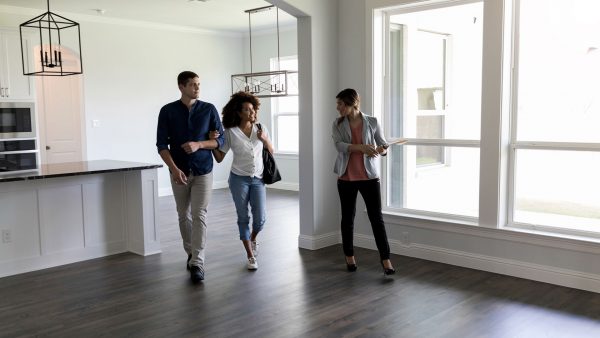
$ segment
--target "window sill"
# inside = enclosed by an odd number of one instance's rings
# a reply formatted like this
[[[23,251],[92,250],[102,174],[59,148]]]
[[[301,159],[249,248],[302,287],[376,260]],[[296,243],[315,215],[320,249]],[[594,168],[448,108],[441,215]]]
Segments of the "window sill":
[[[576,230],[567,228],[556,228],[544,226],[540,226],[525,224],[510,224],[502,228],[502,229],[519,233],[535,234],[540,235],[581,241],[585,241],[597,243],[600,243],[600,233],[596,232]]]
[[[438,231],[458,234],[469,236],[516,242],[541,246],[565,249],[596,254],[600,254],[600,237],[592,237],[569,235],[553,232],[512,227],[513,226],[507,226],[496,228],[485,227],[480,225],[475,221],[443,219],[443,218],[385,211],[384,210],[383,215],[386,224],[410,227],[420,229]]]
[[[298,153],[284,152],[278,152],[276,151],[274,155],[275,158],[285,159],[296,160],[299,158]]]
[[[422,220],[435,223],[444,224],[451,224],[471,226],[479,226],[478,219],[479,218],[467,216],[460,216],[448,214],[432,213],[424,212],[411,212],[411,209],[404,209],[409,211],[408,212],[396,211],[388,209],[384,209],[382,212],[384,216],[388,216],[396,218],[414,221],[415,220]]]

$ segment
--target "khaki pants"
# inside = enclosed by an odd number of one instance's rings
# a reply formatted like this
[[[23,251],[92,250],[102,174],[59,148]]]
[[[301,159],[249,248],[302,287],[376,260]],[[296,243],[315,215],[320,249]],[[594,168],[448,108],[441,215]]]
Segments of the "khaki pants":
[[[206,227],[207,207],[211,199],[212,193],[213,177],[212,172],[205,175],[195,176],[191,173],[188,177],[188,185],[176,184],[171,174],[171,183],[176,205],[180,230],[183,242],[183,246],[188,255],[192,255],[190,262],[190,266],[197,266],[203,268],[204,264],[206,237]]]

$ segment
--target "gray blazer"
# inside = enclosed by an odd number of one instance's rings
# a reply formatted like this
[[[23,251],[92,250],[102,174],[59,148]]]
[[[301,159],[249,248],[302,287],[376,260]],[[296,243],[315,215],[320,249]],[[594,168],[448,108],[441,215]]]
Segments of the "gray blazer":
[[[338,152],[334,167],[334,171],[340,178],[346,171],[350,156],[349,147],[352,143],[350,126],[347,117],[339,124],[337,117],[332,124],[332,136],[335,148]],[[386,141],[382,135],[381,129],[375,117],[368,116],[361,112],[361,116],[363,119],[363,129],[362,134],[363,140],[363,144],[370,144],[378,146],[387,145]],[[375,158],[371,157],[363,156],[364,160],[364,164],[367,174],[370,179],[378,178],[378,175],[375,163]]]

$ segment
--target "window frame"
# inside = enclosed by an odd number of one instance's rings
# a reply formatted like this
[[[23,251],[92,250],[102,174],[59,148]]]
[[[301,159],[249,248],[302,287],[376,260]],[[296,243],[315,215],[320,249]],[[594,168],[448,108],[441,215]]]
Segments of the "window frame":
[[[576,230],[512,222],[514,203],[515,156],[518,149],[544,149],[600,152],[600,143],[516,141],[516,120],[518,68],[516,53],[518,46],[518,12],[519,0],[485,1],[483,12],[483,38],[481,112],[481,136],[478,144],[474,144],[469,140],[452,140],[459,146],[477,146],[480,150],[479,205],[479,217],[470,221],[464,218],[407,210],[398,211],[385,209],[389,198],[385,179],[388,175],[388,160],[384,157],[381,162],[383,210],[384,217],[390,221],[402,224],[409,221],[416,226],[457,226],[448,229],[471,232],[476,230],[463,227],[479,227],[484,233],[495,234],[487,231],[504,230],[511,234],[532,234],[565,239],[600,240],[600,233],[588,233]],[[450,4],[463,4],[481,2],[480,0],[428,0],[421,2],[415,1],[388,7],[373,7],[373,14],[368,21],[371,51],[366,57],[371,69],[367,74],[367,86],[373,97],[366,96],[367,105],[371,107],[373,114],[383,122],[385,129],[389,124],[390,98],[389,65],[389,15],[446,7]],[[408,139],[408,145],[438,145],[440,140],[421,141],[414,139]],[[389,138],[389,133],[384,134]]]
[[[278,118],[281,116],[295,116],[299,118],[299,105],[297,111],[293,112],[290,111],[280,112],[280,105],[278,97],[272,97],[270,101],[271,117],[271,126],[272,124],[271,136],[273,144],[275,154],[287,156],[292,157],[297,157],[299,153],[299,150],[295,151],[284,151],[279,149],[278,131],[278,127],[279,122]],[[298,63],[298,55],[292,55],[286,56],[279,57],[279,61],[285,61],[294,60]],[[278,61],[278,57],[276,57],[270,58],[270,69],[273,70],[279,70],[274,68]]]
[[[499,226],[504,228],[535,231],[572,236],[578,236],[600,238],[600,230],[597,232],[591,232],[563,227],[550,226],[539,224],[516,222],[514,219],[515,214],[516,192],[516,156],[517,150],[523,150],[527,149],[534,150],[577,151],[588,151],[600,153],[600,143],[533,141],[535,140],[522,141],[517,141],[518,121],[519,60],[519,46],[520,16],[521,0],[512,0],[514,5],[512,20],[513,33],[512,36],[512,48],[511,62],[512,76],[510,96],[510,136],[508,165],[507,172],[508,181],[507,198],[507,223]]]
[[[391,123],[391,86],[390,33],[390,17],[395,15],[465,4],[484,2],[483,0],[449,0],[445,1],[407,4],[395,9],[387,9],[382,11],[382,30],[383,38],[381,50],[383,54],[381,67],[383,75],[379,78],[374,76],[373,81],[381,81],[382,104],[381,109],[374,108],[375,116],[380,109],[384,124],[383,128],[386,139],[392,139],[390,127]],[[391,192],[388,186],[388,179],[391,163],[386,157],[382,157],[381,170],[382,211],[387,214],[454,222],[458,221],[467,224],[477,224],[479,218],[465,215],[453,214],[406,208],[389,207]],[[449,159],[448,147],[467,147],[481,149],[481,140],[457,139],[424,139],[416,138],[405,138],[409,141],[405,145],[414,146],[441,146],[446,147],[444,152],[446,160],[444,164],[433,164],[429,166],[419,166],[416,170],[428,170],[433,167],[445,165]],[[448,78],[444,78],[444,102],[448,101],[448,92],[452,89],[447,85]],[[406,174],[404,171],[402,182],[406,187]],[[407,89],[404,82],[403,87],[404,96],[406,97]],[[403,111],[407,110],[406,102],[403,102]],[[423,112],[429,112],[425,110],[419,110],[418,117]],[[375,73],[378,65],[375,64],[374,71]],[[374,85],[375,93],[378,86]],[[407,197],[404,192],[403,200]],[[403,40],[407,37],[405,33]],[[374,47],[378,45],[375,42]]]
[[[446,121],[447,113],[447,107],[450,105],[448,92],[451,73],[447,68],[452,50],[452,35],[447,33],[439,32],[416,28],[416,34],[423,33],[435,35],[437,39],[440,39],[443,45],[443,67],[442,82],[442,108],[430,110],[420,109],[417,108],[416,113],[416,120],[420,117],[434,116],[438,116],[442,118],[442,137],[445,137],[447,125]],[[432,163],[422,164],[417,164],[417,171],[440,167],[449,164],[450,154],[449,149],[445,148],[441,155],[441,161]],[[417,90],[424,88],[417,88]]]

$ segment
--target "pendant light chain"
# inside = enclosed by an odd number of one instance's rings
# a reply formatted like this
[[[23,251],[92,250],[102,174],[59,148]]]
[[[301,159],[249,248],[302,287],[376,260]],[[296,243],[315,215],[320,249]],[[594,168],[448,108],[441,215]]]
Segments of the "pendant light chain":
[[[277,6],[276,9],[276,18],[277,36],[277,57],[278,69],[276,70],[280,71],[280,41],[279,22],[279,15],[278,17],[279,10]]]

